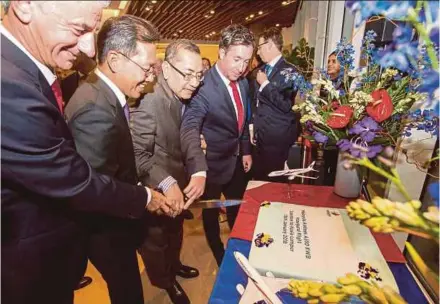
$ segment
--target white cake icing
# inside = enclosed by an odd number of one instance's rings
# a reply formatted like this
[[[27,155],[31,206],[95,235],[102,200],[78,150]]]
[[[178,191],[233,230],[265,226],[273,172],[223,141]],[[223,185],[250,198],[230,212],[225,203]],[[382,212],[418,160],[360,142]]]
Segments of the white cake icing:
[[[250,264],[254,267],[263,275],[270,270],[276,278],[290,278],[336,282],[337,277],[343,277],[347,273],[353,273],[382,285],[387,285],[398,291],[396,282],[369,229],[350,219],[344,209],[323,208],[281,203],[271,203],[265,202],[260,208],[251,248],[249,259]]]

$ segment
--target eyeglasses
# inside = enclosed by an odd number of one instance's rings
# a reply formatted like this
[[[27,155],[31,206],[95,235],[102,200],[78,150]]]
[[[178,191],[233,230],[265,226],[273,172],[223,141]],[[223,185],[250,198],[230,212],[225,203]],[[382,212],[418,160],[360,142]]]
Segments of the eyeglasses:
[[[154,67],[152,66],[148,69],[143,68],[143,67],[133,60],[131,59],[126,55],[122,53],[118,52],[117,53],[121,55],[131,62],[138,66],[144,73],[146,77],[148,77],[154,74]]]
[[[270,41],[266,41],[262,43],[257,46],[257,49],[260,49],[262,45],[266,44]]]
[[[193,79],[195,79],[198,83],[203,82],[204,78],[203,73],[198,73],[194,75],[195,74],[186,74],[181,71],[168,61],[167,62],[168,64],[183,77],[184,81],[189,82]]]

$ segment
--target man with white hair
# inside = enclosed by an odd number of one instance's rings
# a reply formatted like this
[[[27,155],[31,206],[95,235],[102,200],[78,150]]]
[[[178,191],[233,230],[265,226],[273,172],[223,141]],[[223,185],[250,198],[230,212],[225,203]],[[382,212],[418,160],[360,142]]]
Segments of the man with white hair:
[[[94,31],[100,22],[102,10],[105,5],[102,1],[91,2],[61,1],[10,1],[1,28],[1,64],[2,68],[1,87],[2,110],[1,115],[1,138],[2,258],[2,300],[6,303],[73,303],[73,291],[84,272],[87,264],[86,247],[87,236],[81,221],[85,213],[96,213],[125,218],[140,218],[146,210],[159,214],[174,214],[174,206],[159,193],[142,186],[136,186],[117,181],[106,175],[96,173],[76,151],[72,136],[64,119],[63,114],[61,91],[54,72],[54,68],[69,69],[81,51],[90,57],[95,56],[94,41]]]

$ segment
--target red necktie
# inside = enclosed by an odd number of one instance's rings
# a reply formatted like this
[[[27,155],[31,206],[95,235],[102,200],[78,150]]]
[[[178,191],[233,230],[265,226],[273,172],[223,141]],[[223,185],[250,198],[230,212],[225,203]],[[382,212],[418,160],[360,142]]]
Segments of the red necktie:
[[[62,115],[63,113],[63,100],[61,88],[59,83],[58,80],[55,80],[51,87],[56,99],[59,109],[61,113]]]
[[[238,130],[241,131],[244,121],[244,112],[243,107],[240,96],[237,86],[236,82],[232,82],[231,80],[230,85],[231,87],[233,92],[234,100],[236,105],[237,111],[237,115],[238,121],[237,119],[238,125]]]

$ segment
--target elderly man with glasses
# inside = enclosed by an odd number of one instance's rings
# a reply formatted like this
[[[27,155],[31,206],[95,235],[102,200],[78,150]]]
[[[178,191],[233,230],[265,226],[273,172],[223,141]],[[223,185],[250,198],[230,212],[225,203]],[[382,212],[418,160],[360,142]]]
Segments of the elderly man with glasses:
[[[145,185],[149,185],[162,191],[169,200],[179,207],[174,218],[147,214],[148,220],[144,221],[144,240],[139,250],[142,256],[146,270],[152,284],[157,287],[166,290],[173,303],[190,303],[187,296],[182,288],[176,280],[176,275],[186,278],[196,277],[199,273],[197,269],[183,265],[180,261],[180,254],[183,237],[183,217],[181,213],[193,201],[201,196],[204,190],[205,180],[207,167],[202,164],[201,172],[197,172],[190,177],[186,175],[181,148],[180,137],[181,118],[187,103],[203,80],[203,66],[199,48],[188,40],[175,40],[167,47],[161,73],[152,93],[148,93],[141,101],[139,106],[131,111],[132,122],[131,127],[138,174],[141,182]],[[188,199],[185,203],[184,195]]]
[[[108,19],[103,25],[97,36],[97,49],[98,67],[76,91],[69,102],[65,112],[69,127],[72,132],[78,152],[99,172],[107,174],[121,181],[136,185],[138,181],[133,148],[129,125],[130,119],[126,97],[139,98],[146,84],[154,79],[153,66],[156,59],[156,48],[155,43],[159,37],[158,32],[152,24],[135,16],[125,15]],[[102,275],[107,284],[112,304],[143,303],[143,293],[136,253],[140,238],[140,221],[91,214],[83,219],[89,235],[87,252],[90,260]]]

